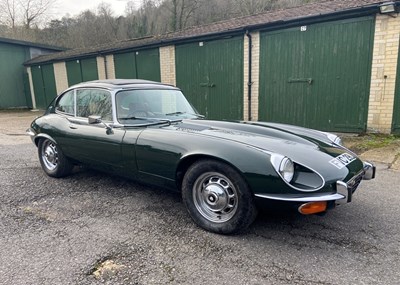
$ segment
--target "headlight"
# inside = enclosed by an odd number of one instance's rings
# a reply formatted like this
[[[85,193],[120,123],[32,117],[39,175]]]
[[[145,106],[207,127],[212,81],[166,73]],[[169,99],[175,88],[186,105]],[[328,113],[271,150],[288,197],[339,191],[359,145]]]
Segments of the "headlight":
[[[294,174],[294,164],[292,160],[287,157],[284,156],[279,154],[272,154],[271,157],[271,162],[275,169],[286,182],[289,183],[292,181]]]
[[[279,168],[279,172],[285,180],[289,183],[290,183],[293,178],[294,174],[294,164],[289,158],[285,157],[282,161]]]

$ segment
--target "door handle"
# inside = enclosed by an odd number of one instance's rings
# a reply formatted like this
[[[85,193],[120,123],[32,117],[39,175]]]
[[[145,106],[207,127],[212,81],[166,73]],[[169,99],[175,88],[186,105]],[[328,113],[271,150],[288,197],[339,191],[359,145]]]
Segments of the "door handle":
[[[308,83],[310,86],[313,82],[313,79],[311,78],[290,78],[288,81],[288,83]]]
[[[74,124],[70,124],[69,127],[71,129],[76,129],[79,128],[75,125]]]
[[[217,86],[213,83],[212,83],[206,82],[208,83],[200,83],[200,87],[212,87],[210,88]]]

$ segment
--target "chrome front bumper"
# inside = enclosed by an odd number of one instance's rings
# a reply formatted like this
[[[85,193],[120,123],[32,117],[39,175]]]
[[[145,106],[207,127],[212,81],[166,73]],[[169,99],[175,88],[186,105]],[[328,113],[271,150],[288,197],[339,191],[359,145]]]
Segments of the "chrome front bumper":
[[[255,194],[256,197],[261,198],[275,200],[279,201],[296,202],[302,203],[307,202],[334,201],[336,205],[345,204],[351,202],[353,194],[357,188],[361,180],[367,180],[374,179],[375,177],[376,170],[375,166],[368,162],[364,162],[364,168],[361,172],[346,183],[342,181],[336,181],[336,194],[327,194],[323,193],[319,194],[308,193],[298,194],[292,194],[288,195],[282,194]]]
[[[26,134],[29,135],[32,141],[33,143],[34,141],[34,137],[35,139],[36,133],[30,128],[29,127],[26,131]]]

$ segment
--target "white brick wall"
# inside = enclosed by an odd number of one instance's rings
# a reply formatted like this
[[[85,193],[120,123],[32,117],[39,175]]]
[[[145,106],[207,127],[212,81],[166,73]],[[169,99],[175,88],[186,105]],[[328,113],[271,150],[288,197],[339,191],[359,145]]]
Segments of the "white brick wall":
[[[68,88],[68,79],[67,75],[66,66],[65,62],[59,62],[53,64],[54,70],[55,79],[57,92],[59,94],[64,90]]]
[[[371,74],[371,83],[369,103],[368,122],[368,131],[376,131],[384,133],[390,133],[391,129],[393,113],[396,78],[397,62],[399,50],[400,17],[395,18],[385,15],[378,14],[376,19],[374,47]]]
[[[116,78],[115,74],[115,70],[114,59],[113,55],[108,55],[106,56],[107,66],[107,78],[110,79],[114,79]]]
[[[175,58],[175,46],[168,46],[164,47],[160,47],[159,49],[160,55],[160,64],[161,78],[161,82],[167,84],[176,85],[176,79]]]
[[[251,33],[252,39],[252,71],[251,94],[251,121],[258,121],[259,95],[259,75],[260,53],[260,32],[255,32]],[[248,112],[248,108],[249,104],[248,97],[249,66],[249,39],[245,34],[244,39],[244,89],[243,100],[244,106],[243,110],[244,120],[249,120]]]
[[[98,56],[96,59],[97,63],[98,77],[98,79],[102,80],[106,79],[105,61],[105,58],[102,56]]]

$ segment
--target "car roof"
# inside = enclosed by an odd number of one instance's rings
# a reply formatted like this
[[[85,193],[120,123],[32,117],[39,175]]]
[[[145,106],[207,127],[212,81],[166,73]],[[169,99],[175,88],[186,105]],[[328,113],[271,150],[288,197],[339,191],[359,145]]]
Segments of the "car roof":
[[[175,86],[158,82],[146,80],[138,79],[107,79],[103,80],[98,80],[83,82],[72,86],[68,89],[81,88],[86,88],[84,87],[92,88],[94,87],[110,89],[148,89],[152,88],[163,89],[174,89],[178,90],[179,88],[175,87]]]

